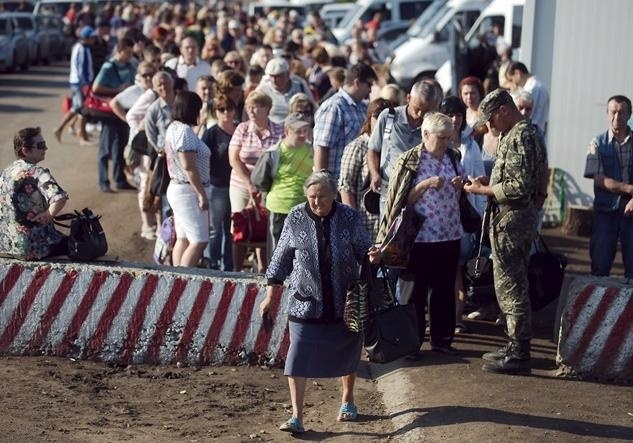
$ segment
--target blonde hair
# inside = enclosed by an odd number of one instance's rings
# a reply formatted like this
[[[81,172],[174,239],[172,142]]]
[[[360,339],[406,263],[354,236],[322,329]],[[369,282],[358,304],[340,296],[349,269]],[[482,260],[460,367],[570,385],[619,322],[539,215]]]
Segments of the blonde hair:
[[[422,135],[425,131],[429,133],[434,133],[449,132],[453,130],[453,126],[450,118],[446,115],[439,112],[430,112],[425,114],[423,120],[421,128]]]
[[[272,107],[272,101],[271,97],[264,93],[258,90],[253,90],[247,97],[245,101],[245,106],[247,107],[253,103],[259,105],[266,107],[270,110]]]

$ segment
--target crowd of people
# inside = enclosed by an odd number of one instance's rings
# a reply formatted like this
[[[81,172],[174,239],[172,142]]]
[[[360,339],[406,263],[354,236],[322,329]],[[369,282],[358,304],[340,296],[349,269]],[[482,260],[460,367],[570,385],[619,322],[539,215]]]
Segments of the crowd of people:
[[[460,221],[460,196],[465,192],[471,205],[483,216],[488,198],[496,203],[490,238],[498,305],[492,307],[506,330],[508,345],[484,356],[484,371],[529,374],[531,328],[526,266],[547,189],[547,157],[543,138],[547,131],[548,93],[522,63],[505,60],[505,89],[486,91],[479,77],[463,78],[453,96],[446,96],[433,78],[418,80],[407,92],[389,82],[388,69],[372,60],[370,50],[357,55],[351,47],[336,47],[325,39],[325,29],[317,11],[304,18],[287,12],[273,12],[261,17],[248,16],[237,1],[212,8],[152,3],[143,5],[126,3],[94,13],[89,7],[69,10],[67,17],[76,25],[78,40],[72,50],[70,68],[70,106],[54,134],[59,142],[69,124],[84,145],[95,143],[86,129],[87,114],[83,111],[86,95],[107,97],[113,115],[100,120],[97,184],[102,192],[137,189],[142,237],[153,241],[169,210],[173,213],[176,236],[171,258],[173,266],[206,266],[225,271],[242,271],[250,246],[232,240],[231,215],[258,204],[268,209],[267,242],[255,245],[256,271],[267,275],[269,289],[259,312],[265,317],[278,287],[287,279],[291,345],[286,364],[294,414],[280,429],[296,433],[303,432],[303,401],[307,377],[342,377],[343,395],[338,420],[356,420],[358,413],[353,397],[354,377],[361,350],[361,338],[345,329],[341,321],[346,289],[358,276],[358,266],[368,256],[373,263],[380,261],[380,246],[390,225],[405,205],[426,219],[416,237],[407,268],[388,276],[410,291],[400,291],[401,301],[415,304],[421,340],[429,333],[431,349],[452,356],[459,352],[451,345],[455,334],[466,332],[464,266],[475,252],[476,235],[465,232]],[[39,259],[64,252],[51,220],[68,197],[46,170],[38,167],[47,147],[38,128],[20,131],[14,143],[18,160],[2,173],[3,199],[18,175],[30,177],[19,189],[22,194],[37,186],[42,194],[37,207],[9,214],[10,200],[3,203],[0,217],[27,227],[0,231],[2,251]],[[586,172],[610,192],[631,192],[631,185],[616,185],[605,177],[621,177],[610,164],[601,165],[596,153],[612,149],[610,137],[596,141]],[[148,205],[149,183],[160,161],[166,162],[170,185]],[[613,258],[591,246],[597,272],[607,273]],[[609,112],[632,115],[630,101],[619,99],[609,103]],[[631,213],[631,200],[615,202],[604,196],[605,207],[619,204]],[[605,214],[603,234],[622,219]],[[141,137],[149,149],[144,154],[133,148]],[[616,141],[630,147],[630,135],[619,133]],[[484,318],[483,309],[469,314],[470,318]],[[369,23],[364,30],[373,36],[376,24]],[[624,182],[629,183],[633,173],[627,170]],[[364,39],[362,25],[355,38]],[[421,359],[419,351],[407,358]]]

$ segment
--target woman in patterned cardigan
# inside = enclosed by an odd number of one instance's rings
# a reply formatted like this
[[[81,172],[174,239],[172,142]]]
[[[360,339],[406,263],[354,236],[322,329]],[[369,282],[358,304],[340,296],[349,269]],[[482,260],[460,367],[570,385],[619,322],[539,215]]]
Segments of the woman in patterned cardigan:
[[[266,298],[260,305],[260,314],[265,317],[272,301],[275,286],[281,285],[289,275],[290,281],[284,293],[288,295],[287,308],[289,319],[290,345],[285,367],[285,374],[288,378],[293,408],[293,416],[281,426],[281,430],[296,433],[303,433],[303,403],[307,377],[341,377],[343,389],[342,403],[338,417],[339,422],[355,420],[358,413],[354,402],[353,391],[357,366],[360,359],[363,335],[348,331],[343,324],[343,312],[347,287],[357,279],[359,266],[367,253],[373,263],[379,261],[379,252],[371,243],[357,211],[335,201],[337,189],[331,174],[322,171],[313,173],[306,181],[304,189],[308,201],[294,207],[287,217],[279,242],[267,271],[268,287]]]

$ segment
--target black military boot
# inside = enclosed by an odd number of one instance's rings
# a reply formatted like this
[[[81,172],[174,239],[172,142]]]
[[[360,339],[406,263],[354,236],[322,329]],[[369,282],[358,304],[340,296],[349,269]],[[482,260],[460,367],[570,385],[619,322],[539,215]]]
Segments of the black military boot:
[[[504,358],[511,347],[512,343],[510,340],[504,346],[500,348],[495,351],[489,352],[482,355],[482,360],[489,361],[493,362]]]
[[[506,353],[502,358],[492,361],[485,361],[482,369],[487,372],[512,375],[531,375],[530,345],[530,341],[522,341],[520,342],[511,342],[509,348]]]

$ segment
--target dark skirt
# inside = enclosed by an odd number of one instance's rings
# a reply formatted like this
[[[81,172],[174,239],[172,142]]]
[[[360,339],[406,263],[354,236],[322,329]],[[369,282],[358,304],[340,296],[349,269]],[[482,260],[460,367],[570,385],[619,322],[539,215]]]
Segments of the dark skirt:
[[[363,334],[348,331],[342,322],[329,324],[308,324],[289,321],[290,345],[285,365],[284,374],[288,376],[319,378],[329,378],[352,374],[356,372],[360,358],[363,340]]]

